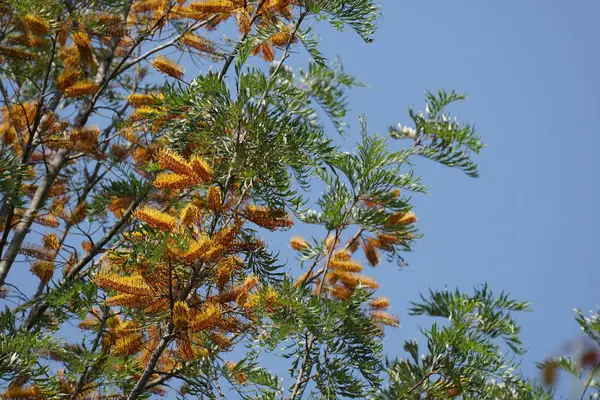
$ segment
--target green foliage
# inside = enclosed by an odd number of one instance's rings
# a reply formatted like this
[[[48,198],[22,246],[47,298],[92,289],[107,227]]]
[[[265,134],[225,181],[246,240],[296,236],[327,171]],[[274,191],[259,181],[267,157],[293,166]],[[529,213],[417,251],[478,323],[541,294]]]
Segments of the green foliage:
[[[19,207],[23,205],[21,186],[25,172],[25,170],[16,156],[10,154],[3,151],[0,155],[0,195],[4,204],[11,205],[15,207]]]
[[[425,114],[413,111],[411,106],[409,114],[416,128],[401,125],[389,127],[390,135],[396,139],[410,139],[414,141],[413,154],[417,154],[450,167],[456,167],[462,170],[468,175],[474,177],[478,176],[477,167],[470,157],[470,152],[478,154],[483,145],[474,128],[468,124],[463,124],[444,111],[447,106],[457,101],[465,99],[465,95],[460,95],[453,91],[449,93],[442,90],[435,94],[428,92],[426,96],[427,102]]]
[[[32,333],[19,331],[16,326],[16,315],[7,308],[0,315],[0,380],[7,382],[12,380],[20,376],[29,376],[35,381],[43,382],[49,376],[49,367],[39,359],[41,355],[50,351],[60,351],[60,343],[52,334]]]
[[[351,398],[362,398],[369,393],[373,393],[380,382],[380,373],[383,367],[381,353],[381,332],[364,312],[363,305],[370,297],[370,293],[360,290],[347,300],[341,301],[313,296],[307,288],[293,287],[290,281],[285,280],[280,287],[278,300],[283,307],[268,314],[271,328],[256,335],[254,348],[269,352],[275,351],[281,342],[286,341],[286,346],[280,356],[294,360],[290,372],[292,376],[307,365],[316,365],[316,373],[314,378],[316,389],[322,398],[335,399],[342,397]],[[303,362],[305,339],[308,334],[313,335],[312,346],[307,361]],[[308,380],[301,385],[303,391]]]
[[[378,394],[379,399],[418,399],[425,395],[441,399],[450,399],[460,395],[464,398],[500,398],[505,399],[530,398],[541,399],[549,397],[539,389],[535,389],[515,372],[516,364],[504,354],[497,339],[502,339],[514,352],[522,353],[518,336],[519,328],[512,319],[511,312],[527,310],[527,303],[515,301],[503,293],[496,298],[485,285],[475,289],[474,295],[466,295],[456,291],[431,292],[428,298],[423,298],[421,303],[414,303],[409,312],[413,315],[425,315],[444,318],[449,321],[444,325],[433,324],[431,328],[422,332],[427,342],[425,355],[419,357],[419,347],[416,341],[407,341],[403,347],[410,357],[388,362],[389,385]]]
[[[379,7],[371,0],[311,0],[306,2],[311,11],[321,18],[328,20],[336,29],[342,30],[346,24],[356,31],[366,42],[373,42],[372,36],[376,30],[376,21],[380,14]]]
[[[600,308],[598,311],[590,313],[590,316],[586,317],[580,309],[575,309],[576,314],[575,319],[581,327],[583,331],[588,337],[592,339],[600,346]]]

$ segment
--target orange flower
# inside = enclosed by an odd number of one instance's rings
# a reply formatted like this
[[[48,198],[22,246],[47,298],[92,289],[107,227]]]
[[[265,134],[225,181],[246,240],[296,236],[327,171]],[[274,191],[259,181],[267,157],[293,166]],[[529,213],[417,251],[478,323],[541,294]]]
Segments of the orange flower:
[[[191,33],[187,33],[179,40],[184,44],[188,46],[196,49],[203,52],[210,53],[215,53],[216,51],[215,47],[213,46],[211,42],[204,38],[197,35]]]
[[[200,212],[199,208],[192,204],[188,204],[181,212],[180,217],[181,223],[184,225],[189,225],[196,222],[200,219]]]
[[[174,231],[177,225],[177,220],[173,217],[165,213],[151,207],[145,206],[137,210],[134,214],[137,218],[148,224],[150,226],[156,229],[163,231]]]
[[[373,309],[384,309],[388,308],[390,303],[388,299],[384,297],[378,297],[369,302],[369,306]]]
[[[60,90],[64,90],[70,87],[75,84],[78,80],[80,76],[80,70],[64,70],[62,74],[58,76],[57,81],[57,86]]]
[[[380,258],[379,254],[375,245],[375,241],[370,238],[363,242],[362,247],[368,262],[373,267],[377,266],[380,262]]]
[[[157,56],[152,62],[152,66],[161,72],[173,77],[180,79],[183,77],[184,73],[182,67],[173,61],[164,56]]]
[[[162,97],[160,93],[150,94],[145,94],[135,93],[128,96],[127,100],[133,107],[137,107],[150,105],[157,105],[160,101]]]
[[[54,271],[54,263],[47,261],[36,261],[31,263],[31,272],[36,276],[43,282],[48,282],[52,278]]]
[[[212,181],[213,172],[211,168],[206,160],[197,155],[191,156],[191,158],[189,163],[196,174],[204,181]]]
[[[293,225],[293,222],[289,216],[283,211],[270,209],[270,207],[253,205],[248,205],[245,210],[246,217],[251,221],[260,226],[267,229],[272,230],[279,228],[288,228]]]
[[[309,246],[305,239],[299,236],[294,236],[290,241],[290,245],[292,249],[300,251],[300,250],[304,250],[309,248]]]
[[[406,213],[400,212],[392,215],[389,220],[388,225],[409,225],[414,223],[418,220],[417,219],[416,215],[411,211]]]
[[[162,169],[166,169],[177,174],[181,174],[191,176],[195,176],[196,174],[194,169],[185,159],[175,152],[170,150],[164,150],[160,151],[157,156],[157,160]]]
[[[37,56],[33,53],[27,52],[27,51],[16,48],[4,46],[0,46],[0,55],[2,55],[11,58],[23,60],[34,60]]]
[[[399,325],[399,318],[386,312],[382,311],[371,311],[370,316],[373,321],[377,323],[382,323],[380,324],[396,327],[400,326]]]
[[[223,202],[221,192],[219,188],[215,186],[211,186],[208,190],[207,197],[207,204],[209,209],[216,214],[222,213],[223,208]]]
[[[94,94],[98,91],[99,88],[100,87],[93,82],[89,80],[85,80],[76,82],[69,87],[65,89],[65,97],[69,98],[78,97]]]
[[[28,30],[38,35],[43,35],[48,33],[50,29],[50,23],[47,21],[41,18],[31,14],[27,14],[21,18],[21,20]]]
[[[201,2],[190,3],[190,8],[195,11],[205,13],[231,13],[234,9],[234,5],[231,1],[225,0],[205,0]]]
[[[154,186],[159,189],[168,189],[177,190],[189,187],[199,183],[199,180],[191,176],[168,173],[160,173],[155,179],[153,183]]]

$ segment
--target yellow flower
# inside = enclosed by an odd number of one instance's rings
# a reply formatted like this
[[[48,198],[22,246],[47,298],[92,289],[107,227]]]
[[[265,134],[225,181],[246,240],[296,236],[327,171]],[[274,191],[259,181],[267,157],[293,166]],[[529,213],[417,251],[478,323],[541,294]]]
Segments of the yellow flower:
[[[73,85],[72,85],[65,89],[64,95],[68,98],[79,97],[87,95],[94,94],[99,90],[99,86],[93,82],[89,80],[76,81]]]
[[[158,56],[151,62],[152,66],[161,72],[173,77],[180,79],[183,77],[184,73],[182,67],[173,61],[164,56]]]
[[[210,186],[208,190],[207,197],[207,204],[209,209],[216,214],[222,213],[223,206],[222,202],[223,202],[221,191],[218,187],[214,186]]]
[[[156,229],[163,231],[174,231],[177,225],[177,220],[170,215],[148,206],[144,206],[136,211],[134,214],[137,218],[148,224],[150,226]]]
[[[195,155],[191,157],[190,162],[189,162],[195,173],[204,181],[211,181],[212,179],[213,172],[211,168],[205,159],[204,159],[199,156]]]
[[[369,306],[373,309],[384,309],[388,308],[390,303],[388,299],[385,297],[378,297],[369,302]]]
[[[195,2],[190,4],[190,8],[196,12],[211,13],[231,13],[234,9],[234,5],[231,1],[225,0],[205,0],[201,2]]]
[[[294,236],[290,241],[290,245],[292,249],[297,250],[304,250],[309,248],[309,246],[305,239],[299,236]]]
[[[43,19],[34,15],[28,14],[21,18],[21,20],[28,30],[38,35],[43,35],[48,33],[50,29],[50,23]]]
[[[196,49],[203,52],[210,53],[215,53],[216,50],[210,41],[200,36],[191,33],[187,33],[179,40],[184,44],[188,46]]]
[[[164,149],[159,152],[157,156],[157,160],[161,168],[166,169],[177,174],[181,174],[191,176],[197,175],[194,169],[185,159],[175,152],[167,149]]]
[[[373,321],[377,323],[382,323],[380,324],[396,327],[400,326],[399,325],[399,318],[384,311],[371,311],[370,316]]]
[[[155,179],[153,183],[154,186],[159,189],[168,189],[177,190],[189,187],[199,183],[199,179],[189,176],[170,173],[160,173]]]

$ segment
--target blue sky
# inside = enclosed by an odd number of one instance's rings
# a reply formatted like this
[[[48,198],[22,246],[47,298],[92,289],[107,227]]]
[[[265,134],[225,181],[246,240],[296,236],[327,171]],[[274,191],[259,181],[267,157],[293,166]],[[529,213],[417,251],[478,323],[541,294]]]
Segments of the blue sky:
[[[417,170],[430,188],[430,196],[414,196],[423,238],[407,257],[410,267],[398,272],[394,265],[381,266],[377,272],[382,286],[381,293],[391,298],[392,310],[401,316],[402,328],[387,331],[386,349],[391,355],[400,352],[403,340],[418,335],[418,323],[427,326],[428,322],[405,315],[408,303],[430,288],[457,287],[468,291],[474,285],[487,281],[495,291],[508,290],[517,299],[529,300],[534,311],[517,317],[523,328],[522,337],[529,351],[522,365],[528,376],[536,373],[533,363],[561,351],[564,344],[581,334],[573,318],[573,308],[594,309],[600,304],[597,294],[600,271],[595,251],[600,214],[597,205],[597,156],[600,140],[594,116],[599,107],[598,47],[600,2],[592,1],[484,1],[468,0],[444,1],[422,0],[418,1],[382,1],[384,14],[374,44],[364,44],[351,33],[336,35],[323,28],[322,50],[329,56],[339,55],[347,70],[370,85],[371,89],[355,90],[350,96],[353,117],[365,112],[371,131],[384,134],[388,124],[410,122],[406,111],[410,103],[423,110],[425,89],[455,89],[468,95],[469,100],[450,110],[461,119],[474,124],[487,145],[478,159],[481,177],[476,180],[429,162],[420,162]]]

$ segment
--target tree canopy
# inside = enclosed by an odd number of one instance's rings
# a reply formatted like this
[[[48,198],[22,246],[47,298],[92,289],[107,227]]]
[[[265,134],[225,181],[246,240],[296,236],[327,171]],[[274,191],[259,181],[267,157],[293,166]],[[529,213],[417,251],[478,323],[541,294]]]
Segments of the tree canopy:
[[[0,285],[3,307],[0,318],[0,385],[3,399],[137,399],[153,397],[277,399],[323,398],[418,399],[551,399],[555,372],[563,369],[583,380],[583,396],[598,396],[599,314],[575,316],[592,343],[581,354],[540,362],[546,387],[520,375],[518,362],[523,350],[513,313],[526,311],[529,305],[481,284],[471,293],[433,290],[412,305],[411,314],[442,318],[423,332],[424,345],[412,340],[404,342],[405,359],[386,359],[382,343],[384,332],[400,324],[368,269],[385,263],[404,267],[406,254],[420,237],[411,197],[427,192],[412,160],[425,158],[477,178],[476,156],[484,146],[473,126],[449,114],[450,106],[466,97],[454,91],[427,92],[423,112],[410,108],[403,124],[392,123],[384,135],[370,132],[365,116],[358,117],[358,128],[349,129],[347,92],[365,84],[320,52],[317,32],[321,24],[355,32],[356,40],[373,41],[382,10],[373,0],[10,0],[0,3],[0,91],[2,102],[0,133]],[[305,68],[294,70],[285,63],[296,52],[311,56]],[[336,138],[354,132],[359,139],[353,149],[342,146]],[[314,226],[315,237],[294,236],[295,225]],[[283,245],[295,250],[298,258],[291,263],[278,256]],[[282,368],[270,372],[263,361],[278,356]],[[32,275],[25,280],[14,271],[26,262]],[[269,245],[264,239],[275,232],[278,239]],[[205,73],[195,66],[211,64]]]

